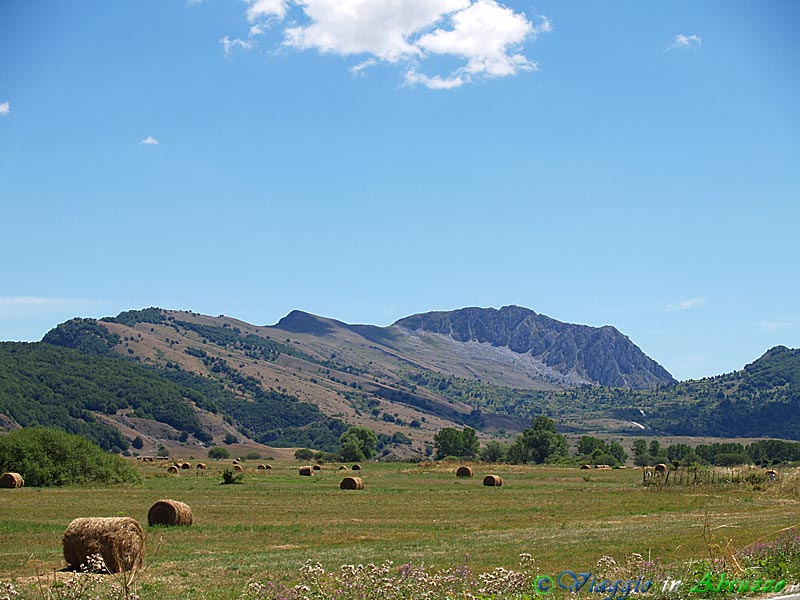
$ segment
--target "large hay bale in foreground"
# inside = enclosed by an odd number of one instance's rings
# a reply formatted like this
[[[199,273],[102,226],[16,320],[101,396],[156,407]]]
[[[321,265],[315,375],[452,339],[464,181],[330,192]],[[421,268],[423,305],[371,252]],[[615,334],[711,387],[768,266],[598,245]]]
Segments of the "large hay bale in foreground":
[[[359,477],[345,477],[340,484],[340,489],[345,490],[364,490],[364,484],[363,480]]]
[[[473,477],[473,468],[466,466],[460,466],[456,472],[456,477],[469,478]]]
[[[88,556],[101,555],[109,572],[130,571],[141,567],[144,547],[144,539],[142,529],[137,521],[129,517],[109,517],[107,518],[77,518],[70,523],[63,536],[63,549],[64,557],[69,567],[74,570],[79,570],[82,565],[88,565]]]
[[[314,474],[314,470],[312,466],[304,466],[299,468],[299,475],[304,476],[313,476]]]
[[[503,481],[500,476],[490,474],[485,476],[483,480],[483,486],[496,487],[502,486]]]
[[[148,525],[189,526],[193,524],[193,516],[191,508],[186,504],[182,502],[173,500],[165,499],[156,502],[148,511]]]
[[[167,470],[168,474],[174,475],[178,474],[178,469],[175,465],[171,465]]]
[[[22,476],[18,473],[14,472],[5,472],[0,477],[0,488],[20,488],[24,487],[24,480]]]

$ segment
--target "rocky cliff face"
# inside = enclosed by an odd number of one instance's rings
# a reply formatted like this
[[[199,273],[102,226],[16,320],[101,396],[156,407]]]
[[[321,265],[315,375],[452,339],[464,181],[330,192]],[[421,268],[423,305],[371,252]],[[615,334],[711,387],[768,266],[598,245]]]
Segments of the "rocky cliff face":
[[[500,309],[468,308],[453,311],[418,314],[397,321],[394,325],[412,331],[419,330],[448,336],[459,342],[483,342],[498,346],[506,346],[518,354],[529,354],[563,374],[573,373],[601,385],[642,389],[665,383],[673,383],[674,379],[663,367],[647,356],[627,337],[612,326],[596,327],[564,323],[522,307],[508,306]]]

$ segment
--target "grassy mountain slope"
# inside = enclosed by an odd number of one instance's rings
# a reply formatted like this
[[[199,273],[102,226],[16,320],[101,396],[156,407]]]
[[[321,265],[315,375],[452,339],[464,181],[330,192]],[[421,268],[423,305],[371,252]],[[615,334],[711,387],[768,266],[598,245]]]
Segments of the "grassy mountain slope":
[[[773,436],[799,440],[800,351],[777,348],[737,373],[702,380],[671,383],[671,378],[654,389],[636,390],[576,383],[587,379],[576,374],[587,365],[585,358],[566,370],[547,364],[543,355],[520,352],[529,342],[512,342],[502,336],[521,335],[534,320],[524,309],[513,318],[490,321],[493,338],[475,325],[483,313],[473,313],[457,340],[445,332],[441,314],[434,329],[405,321],[388,328],[352,325],[295,310],[273,327],[256,326],[227,317],[151,308],[97,321],[77,319],[61,324],[44,337],[46,344],[8,345],[0,355],[0,410],[19,424],[50,424],[63,421],[67,427],[105,439],[106,447],[124,448],[125,440],[110,436],[121,431],[127,439],[145,430],[151,437],[187,435],[220,443],[228,433],[273,446],[306,446],[332,449],[345,425],[364,425],[380,433],[389,451],[399,455],[423,454],[437,431],[447,426],[473,426],[484,437],[498,432],[510,434],[524,429],[534,415],[554,416],[566,430],[646,435]],[[607,361],[612,372],[628,372],[624,357],[634,351],[623,340]],[[186,419],[170,423],[183,413]]]

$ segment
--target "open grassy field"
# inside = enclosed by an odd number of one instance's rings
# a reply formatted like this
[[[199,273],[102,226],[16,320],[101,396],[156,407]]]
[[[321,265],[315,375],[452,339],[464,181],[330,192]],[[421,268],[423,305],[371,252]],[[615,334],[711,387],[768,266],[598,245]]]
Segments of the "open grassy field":
[[[462,564],[466,555],[474,571],[516,567],[519,553],[530,553],[543,573],[592,568],[602,554],[621,559],[632,552],[669,561],[708,556],[707,535],[720,543],[740,547],[758,540],[770,540],[781,529],[800,524],[800,499],[770,487],[762,489],[697,486],[693,488],[643,488],[639,469],[608,470],[477,464],[473,479],[456,479],[454,463],[431,466],[367,463],[359,474],[367,486],[363,491],[342,491],[337,487],[345,472],[337,471],[338,465],[326,466],[313,477],[299,477],[296,463],[274,464],[271,473],[256,472],[256,464],[248,461],[242,485],[220,485],[223,463],[211,464],[202,476],[193,470],[169,478],[163,465],[138,465],[146,478],[141,486],[0,490],[0,580],[14,579],[23,586],[38,571],[47,573],[64,567],[60,538],[72,518],[87,516],[131,516],[146,526],[146,572],[139,584],[142,598],[238,598],[250,579],[295,582],[299,567],[309,558],[335,570],[341,564],[391,561],[441,568]],[[192,507],[196,524],[189,528],[147,528],[148,507],[161,498],[181,499]],[[482,486],[482,475],[491,472],[502,476],[505,484],[497,489]]]

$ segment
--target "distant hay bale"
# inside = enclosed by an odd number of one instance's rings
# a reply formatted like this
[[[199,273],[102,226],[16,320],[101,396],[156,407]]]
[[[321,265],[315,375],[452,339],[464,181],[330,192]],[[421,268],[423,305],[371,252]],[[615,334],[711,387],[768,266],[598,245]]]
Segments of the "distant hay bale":
[[[77,518],[70,523],[63,536],[63,549],[64,557],[69,567],[74,570],[79,570],[82,565],[88,565],[88,556],[101,555],[109,572],[130,571],[141,567],[144,547],[144,539],[142,529],[137,521],[129,517],[108,517],[106,518]]]
[[[18,473],[14,472],[5,472],[0,477],[0,488],[20,488],[24,487],[24,480],[22,476]]]
[[[193,524],[193,516],[191,508],[185,503],[178,501],[166,499],[158,501],[148,510],[148,525],[189,526]]]
[[[316,463],[313,467],[314,470],[321,470],[321,465],[317,464]]]
[[[244,468],[239,464],[234,464],[233,467],[234,472],[238,473],[242,473],[244,470]]]
[[[777,477],[777,473],[775,469],[770,469],[765,471],[765,475],[769,478],[770,481],[776,481]]]
[[[266,465],[262,464],[260,464],[257,466],[257,470],[266,470]]]
[[[168,474],[178,474],[178,469],[175,465],[171,465],[167,470]]]
[[[190,469],[191,467],[190,463],[186,462],[182,462],[184,463],[180,463],[180,468],[186,470],[186,469]]]
[[[196,467],[196,468],[201,470],[206,469],[206,464],[204,463],[198,463]]]
[[[580,468],[584,470],[589,469],[592,467],[588,464],[583,464]]]
[[[313,476],[314,474],[314,470],[312,466],[304,466],[299,468],[299,475],[304,476]]]
[[[363,480],[359,477],[346,477],[341,481],[340,485],[340,489],[345,490],[364,490],[364,484]]]
[[[352,470],[356,471],[361,470],[361,465],[357,464],[355,464],[352,466]]]
[[[347,467],[346,467],[342,465],[338,469],[339,471],[346,470],[347,470]]]
[[[455,473],[457,477],[469,478],[473,477],[473,468],[466,466],[460,466]]]
[[[271,471],[272,470],[272,466],[270,464],[266,464],[265,467],[265,468],[267,471]]]
[[[490,474],[485,476],[483,480],[483,486],[496,487],[502,486],[503,481],[500,476]]]
[[[655,465],[654,470],[657,475],[662,475],[666,473],[668,469],[667,465],[663,463],[660,463]]]

